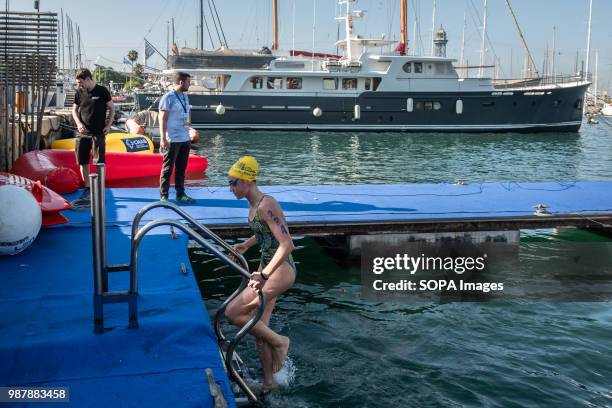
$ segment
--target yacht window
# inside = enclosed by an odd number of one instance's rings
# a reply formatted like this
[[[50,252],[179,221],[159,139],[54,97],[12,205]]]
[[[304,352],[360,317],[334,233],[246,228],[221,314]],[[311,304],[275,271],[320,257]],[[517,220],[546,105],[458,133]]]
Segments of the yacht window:
[[[424,109],[427,110],[433,110],[433,102],[431,101],[425,101],[424,104]]]
[[[403,71],[407,73],[411,73],[412,71],[412,64],[409,62],[408,62],[403,65]]]
[[[377,90],[380,84],[382,79],[379,77],[374,77],[373,80],[373,89],[371,90],[375,91]]]
[[[441,108],[441,103],[436,101],[437,102],[433,102],[433,109],[436,110],[440,110]]]
[[[415,104],[416,111],[417,110],[423,110],[424,104],[424,102],[422,101],[417,101]]]
[[[282,85],[283,79],[279,77],[268,77],[267,80],[267,89],[282,89]]]
[[[343,78],[342,81],[342,89],[345,90],[353,90],[357,89],[357,79],[355,78]]]
[[[338,89],[338,79],[336,78],[323,78],[323,89],[326,90],[334,90]]]
[[[255,89],[261,89],[263,86],[263,78],[261,77],[253,77],[252,79],[251,77],[252,88]]]
[[[365,78],[365,90],[370,90],[371,86],[371,79],[369,78]]]
[[[423,64],[420,62],[415,62],[414,65],[414,72],[417,73],[422,73],[423,71]]]
[[[296,77],[288,77],[287,80],[287,89],[302,89],[302,78]]]

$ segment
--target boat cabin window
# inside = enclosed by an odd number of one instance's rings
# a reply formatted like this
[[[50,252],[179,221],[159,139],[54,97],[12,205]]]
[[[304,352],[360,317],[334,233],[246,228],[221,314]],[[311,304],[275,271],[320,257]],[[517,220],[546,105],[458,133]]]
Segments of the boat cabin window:
[[[369,78],[365,78],[365,90],[370,90],[371,88],[371,79]]]
[[[345,90],[356,90],[357,88],[357,79],[355,78],[343,78],[342,81],[342,89]]]
[[[438,101],[416,101],[414,105],[416,111],[417,110],[423,110],[427,111],[436,110],[440,110],[441,108],[441,103]]]
[[[337,90],[338,88],[338,79],[336,78],[323,78],[323,89],[326,90]]]
[[[404,64],[402,68],[404,72],[409,73],[413,72],[412,71],[412,64],[409,62],[408,62]]]
[[[261,89],[263,86],[263,78],[261,77],[253,77],[252,79],[251,77],[252,88],[255,89]]]
[[[422,73],[423,71],[423,66],[422,62],[415,62],[414,65],[414,72],[417,73]]]
[[[267,80],[267,89],[282,89],[283,78],[279,77],[268,77]]]
[[[374,77],[373,80],[373,89],[371,90],[375,91],[377,90],[380,84],[382,79],[379,77]]]
[[[296,77],[288,77],[287,80],[287,89],[302,89],[302,78]]]

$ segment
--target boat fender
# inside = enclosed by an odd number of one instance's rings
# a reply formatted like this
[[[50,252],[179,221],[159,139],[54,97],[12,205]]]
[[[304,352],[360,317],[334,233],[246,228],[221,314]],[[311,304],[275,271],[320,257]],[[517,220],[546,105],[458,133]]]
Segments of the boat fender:
[[[408,98],[407,101],[407,106],[406,108],[407,112],[413,112],[414,108],[414,103],[413,98]]]
[[[360,105],[356,104],[354,107],[354,118],[355,120],[359,120],[361,116],[361,110]]]
[[[224,115],[226,109],[221,103],[216,107],[215,111],[217,115]]]
[[[321,117],[323,113],[323,112],[320,107],[315,107],[312,112],[313,116],[317,117]]]
[[[11,185],[4,185],[0,187],[0,255],[15,255],[21,252],[31,245],[39,233],[42,223],[42,214],[41,209],[38,203],[31,193],[23,188]]]
[[[460,99],[456,101],[456,114],[462,114],[463,112],[463,101]]]

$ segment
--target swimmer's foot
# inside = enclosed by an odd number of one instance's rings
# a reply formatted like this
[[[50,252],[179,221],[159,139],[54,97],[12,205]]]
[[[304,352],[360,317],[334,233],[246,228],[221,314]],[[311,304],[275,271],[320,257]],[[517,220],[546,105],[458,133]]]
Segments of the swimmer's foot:
[[[280,346],[273,348],[273,373],[280,371],[283,367],[288,354],[288,351],[290,343],[290,339],[285,336],[281,336],[282,342]]]

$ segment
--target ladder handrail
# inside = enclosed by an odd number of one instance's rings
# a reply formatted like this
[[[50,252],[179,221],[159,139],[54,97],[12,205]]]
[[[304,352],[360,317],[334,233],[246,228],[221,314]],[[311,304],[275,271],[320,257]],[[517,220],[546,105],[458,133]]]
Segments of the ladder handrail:
[[[244,268],[248,271],[249,269],[248,263],[242,254],[238,253],[233,247],[228,244],[221,238],[199,222],[180,207],[170,202],[154,202],[143,207],[137,212],[133,220],[131,234],[132,239],[134,238],[139,227],[142,217],[148,212],[156,208],[166,208],[172,210],[181,216],[199,230],[204,233],[204,235],[221,245],[229,252],[238,258]]]
[[[241,263],[245,270],[249,271],[249,266],[247,261],[243,255],[238,252],[217,235],[194,218],[180,207],[170,202],[154,202],[142,207],[136,214],[132,222],[131,237],[131,242],[133,242],[140,223],[144,215],[148,212],[156,208],[166,208],[172,210],[194,226],[198,230],[208,237],[216,242],[238,259]],[[213,326],[219,345],[226,341],[226,337],[221,329],[220,321],[228,304],[245,288],[250,275],[248,276],[243,276],[243,280],[238,288],[220,305],[215,314],[213,321]]]
[[[214,246],[198,233],[191,228],[176,220],[168,219],[158,219],[149,222],[137,231],[133,239],[130,254],[130,294],[137,294],[138,290],[138,259],[140,244],[145,235],[151,230],[160,226],[173,226],[181,230],[213,254],[231,268],[240,273],[244,276],[249,277],[249,272],[236,263],[229,257]],[[237,344],[260,319],[263,313],[265,305],[265,299],[263,291],[258,290],[259,306],[254,316],[243,326],[229,343],[225,358],[225,365],[227,370],[232,378],[252,401],[259,401],[255,395],[236,371],[232,363],[233,359],[233,354]],[[130,323],[137,322],[136,308],[130,311]]]

